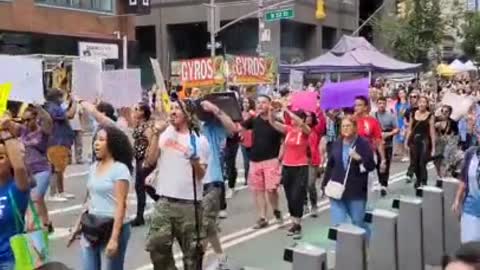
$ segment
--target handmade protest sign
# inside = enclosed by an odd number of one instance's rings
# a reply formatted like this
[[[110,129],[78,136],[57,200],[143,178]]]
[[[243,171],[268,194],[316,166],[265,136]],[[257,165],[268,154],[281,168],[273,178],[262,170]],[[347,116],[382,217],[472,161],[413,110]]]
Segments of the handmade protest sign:
[[[110,103],[115,107],[119,108],[124,107],[128,107],[133,105],[141,100],[141,94],[142,90],[141,88],[140,69],[128,69],[126,70],[119,70],[105,71],[101,73],[102,83],[102,99]]]
[[[157,95],[159,95],[161,102],[162,109],[164,112],[169,113],[170,111],[170,97],[169,97],[165,83],[164,77],[157,59],[151,58],[150,59],[156,82],[156,84],[158,87]],[[159,99],[158,97],[157,100]]]
[[[292,91],[299,91],[303,90],[304,80],[304,73],[305,72],[292,69],[290,70],[289,81],[290,87]]]
[[[369,94],[369,85],[370,83],[368,79],[361,79],[359,80],[354,80],[337,83],[326,83],[323,87],[321,91],[321,108],[325,110],[328,109],[339,109],[343,108],[352,107],[354,104],[355,97],[359,96],[363,96],[368,98]]]
[[[318,94],[317,92],[297,91],[292,94],[291,101],[292,110],[294,111],[297,110],[301,110],[309,112],[316,112],[318,107]]]
[[[11,91],[13,87],[12,83],[3,83],[5,84],[0,84],[0,116],[3,116],[7,109],[7,104]]]
[[[92,102],[96,100],[101,94],[101,74],[102,70],[100,65],[90,62],[79,60],[74,60],[72,67],[72,90],[75,95],[84,100]]]
[[[21,56],[14,56],[0,55],[0,67],[2,71],[0,74],[0,82],[10,82],[12,85],[10,100],[31,103],[43,103],[45,100],[43,90],[44,89],[43,82],[43,75],[42,60]]]
[[[442,101],[440,102],[444,105],[449,105],[452,109],[452,113],[450,117],[454,120],[457,121],[468,113],[468,111],[473,104],[475,102],[473,98],[465,96],[461,96],[453,93],[447,92],[443,97]]]

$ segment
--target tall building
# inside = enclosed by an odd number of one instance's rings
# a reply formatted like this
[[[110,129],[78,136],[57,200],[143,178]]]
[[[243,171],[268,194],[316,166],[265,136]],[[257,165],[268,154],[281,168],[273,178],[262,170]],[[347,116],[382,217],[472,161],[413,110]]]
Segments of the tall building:
[[[0,54],[38,54],[61,55],[74,55],[104,53],[113,59],[122,60],[122,42],[121,37],[127,36],[130,46],[135,42],[134,18],[125,15],[127,6],[128,0],[0,0]]]
[[[297,63],[319,55],[334,46],[342,34],[351,34],[358,26],[358,20],[359,0],[324,0],[326,17],[321,20],[316,19],[316,10],[317,0],[294,0],[290,3],[265,11],[293,10],[293,18],[265,22],[265,29],[268,29],[264,37],[266,41],[262,43],[263,52],[276,56],[281,63]],[[174,60],[207,56],[211,53],[207,48],[210,38],[207,29],[207,16],[209,0],[151,0],[151,15],[136,17],[136,34],[139,45],[142,62],[146,63],[147,58],[153,56],[159,58],[165,73],[169,73],[169,63]],[[258,15],[252,15],[220,32],[216,37],[219,47],[215,54],[256,54],[259,37],[259,22]],[[219,10],[221,26],[259,8],[260,0],[216,0]],[[264,7],[283,0],[263,0]]]

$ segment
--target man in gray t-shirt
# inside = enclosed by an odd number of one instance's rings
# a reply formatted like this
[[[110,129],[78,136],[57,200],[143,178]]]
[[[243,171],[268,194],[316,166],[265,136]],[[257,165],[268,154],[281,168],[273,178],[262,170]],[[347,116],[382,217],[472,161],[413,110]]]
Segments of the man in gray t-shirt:
[[[377,99],[377,112],[374,113],[374,117],[379,121],[382,129],[382,136],[384,141],[384,145],[386,162],[386,169],[384,172],[380,172],[378,164],[377,167],[378,178],[381,185],[381,193],[382,197],[386,196],[387,192],[388,182],[391,162],[392,158],[393,150],[393,137],[400,132],[397,126],[397,122],[393,113],[386,110],[386,100],[383,96]]]

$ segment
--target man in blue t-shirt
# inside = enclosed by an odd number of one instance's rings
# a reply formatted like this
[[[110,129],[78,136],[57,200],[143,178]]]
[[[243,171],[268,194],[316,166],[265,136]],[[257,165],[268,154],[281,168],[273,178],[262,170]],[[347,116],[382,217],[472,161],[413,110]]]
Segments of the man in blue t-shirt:
[[[225,145],[226,139],[229,134],[234,134],[239,131],[237,126],[230,117],[215,105],[208,101],[204,101],[200,103],[204,110],[213,114],[217,119],[203,123],[202,133],[207,138],[210,149],[210,153],[207,170],[203,180],[204,188],[202,204],[203,208],[203,225],[205,226],[207,237],[207,241],[211,244],[217,258],[214,264],[216,264],[216,269],[224,269],[227,263],[227,259],[223,252],[218,234],[217,221],[218,216],[221,209],[221,201],[224,200],[225,189],[221,159],[221,153],[222,149]]]

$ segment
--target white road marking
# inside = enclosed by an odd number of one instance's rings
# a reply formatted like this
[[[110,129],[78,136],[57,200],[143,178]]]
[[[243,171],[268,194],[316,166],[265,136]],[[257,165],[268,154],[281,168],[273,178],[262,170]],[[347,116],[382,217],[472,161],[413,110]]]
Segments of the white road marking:
[[[251,228],[244,229],[231,234],[225,236],[220,239],[223,248],[226,249],[271,232],[276,230],[280,228],[280,225],[274,225],[261,230],[254,230]],[[406,170],[401,172],[393,175],[390,178],[389,184],[394,184],[402,181],[406,179]],[[319,214],[324,212],[328,210],[330,206],[328,199],[324,199],[318,203],[319,208],[318,211]],[[176,261],[176,265],[178,269],[183,268],[182,255],[181,251],[174,254],[174,258]],[[149,270],[153,269],[153,265],[147,264],[134,270]],[[210,249],[205,253],[205,257],[212,254],[212,250]],[[427,166],[429,170],[433,168],[432,163]],[[304,218],[311,216],[311,213],[304,216]],[[233,235],[243,235],[240,237],[233,237]],[[373,185],[378,185],[378,180],[377,182]],[[290,215],[285,215],[285,219]],[[283,225],[291,223],[287,222]],[[269,221],[274,223],[274,220]]]

